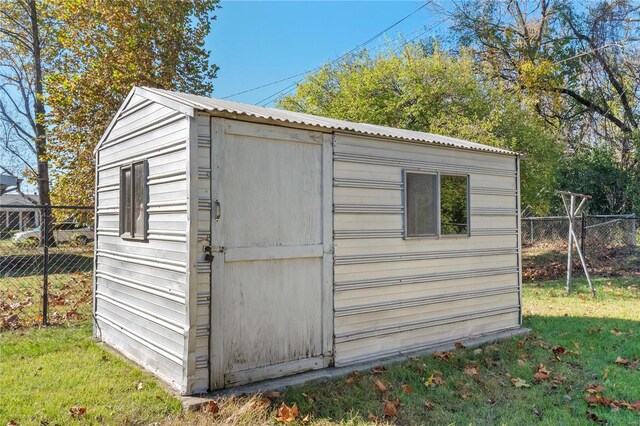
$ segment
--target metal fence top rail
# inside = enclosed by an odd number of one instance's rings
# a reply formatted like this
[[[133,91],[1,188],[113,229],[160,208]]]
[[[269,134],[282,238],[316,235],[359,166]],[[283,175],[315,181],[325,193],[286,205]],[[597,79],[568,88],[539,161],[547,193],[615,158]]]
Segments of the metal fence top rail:
[[[0,205],[0,209],[13,209],[11,208],[18,209],[63,209],[86,210],[94,210],[94,206],[78,206],[56,205],[35,205],[37,204],[31,205]]]
[[[616,219],[635,219],[637,216],[634,214],[600,215],[595,215],[585,214],[584,216],[588,218]],[[544,216],[540,217],[536,216],[528,217],[523,217],[522,220],[540,221],[549,220],[568,220],[568,218],[565,214],[565,216]],[[577,215],[576,219],[582,218],[582,215]]]

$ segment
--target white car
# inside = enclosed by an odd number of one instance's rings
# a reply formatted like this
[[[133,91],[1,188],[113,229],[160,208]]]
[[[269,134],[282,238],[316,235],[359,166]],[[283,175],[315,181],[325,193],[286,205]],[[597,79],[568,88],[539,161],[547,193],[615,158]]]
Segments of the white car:
[[[56,243],[60,243],[73,242],[82,245],[86,244],[94,240],[94,230],[90,227],[83,227],[76,223],[72,222],[64,222],[53,225],[53,236]],[[37,227],[26,231],[17,233],[13,236],[13,240],[15,243],[32,244],[37,245],[41,237],[41,227]]]

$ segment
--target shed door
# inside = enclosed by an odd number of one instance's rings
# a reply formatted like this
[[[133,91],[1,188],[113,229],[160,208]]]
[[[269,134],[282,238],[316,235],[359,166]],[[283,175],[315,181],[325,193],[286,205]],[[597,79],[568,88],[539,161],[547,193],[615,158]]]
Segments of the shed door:
[[[332,274],[331,169],[332,155],[331,136],[319,133],[213,118],[213,198],[212,221],[214,252],[212,283],[212,382],[212,389],[226,387],[323,367],[332,355]]]

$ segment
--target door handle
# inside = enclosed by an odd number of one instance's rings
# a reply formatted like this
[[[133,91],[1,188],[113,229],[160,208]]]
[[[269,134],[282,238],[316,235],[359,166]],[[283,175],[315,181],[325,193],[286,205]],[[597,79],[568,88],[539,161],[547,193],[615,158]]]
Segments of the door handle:
[[[216,199],[214,203],[215,211],[215,215],[214,217],[216,221],[219,221],[221,216],[221,205],[219,201],[217,200]]]

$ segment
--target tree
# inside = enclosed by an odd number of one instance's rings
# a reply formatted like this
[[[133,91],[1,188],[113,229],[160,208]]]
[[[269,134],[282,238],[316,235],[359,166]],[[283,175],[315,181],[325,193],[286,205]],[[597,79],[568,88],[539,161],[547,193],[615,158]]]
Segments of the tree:
[[[212,82],[218,68],[209,62],[209,52],[203,47],[205,36],[209,33],[213,12],[217,6],[217,0],[163,1],[122,0],[117,2],[80,2],[73,0],[49,0],[51,18],[54,36],[60,45],[60,52],[52,62],[51,71],[46,79],[46,101],[49,108],[50,148],[55,180],[53,197],[56,202],[64,204],[91,204],[93,200],[94,170],[93,149],[132,86],[139,85],[171,89],[206,95],[213,90]]]
[[[616,153],[608,147],[594,147],[579,150],[572,155],[564,158],[561,166],[563,171],[558,180],[558,187],[562,189],[569,188],[573,191],[591,195],[588,206],[590,214],[624,214],[632,212],[640,213],[639,209],[640,203],[640,188],[637,183],[640,177],[636,170],[621,168]],[[558,197],[554,205],[556,213],[564,213],[564,208]]]
[[[452,16],[463,45],[472,46],[478,59],[488,66],[493,77],[534,104],[540,115],[556,126],[564,134],[570,149],[576,150],[580,144],[595,145],[605,143],[617,153],[619,163],[624,168],[635,168],[638,162],[636,151],[640,143],[638,102],[640,98],[640,81],[638,40],[640,40],[640,4],[624,0],[575,3],[558,0],[491,0],[486,2],[464,1],[453,9]]]
[[[3,1],[0,7],[0,123],[4,132],[2,146],[18,163],[21,168],[26,169],[26,175],[36,181],[41,204],[50,204],[49,177],[49,168],[47,146],[47,133],[44,120],[45,112],[43,82],[44,64],[48,49],[46,29],[43,38],[42,21],[42,6],[35,0]]]
[[[535,112],[523,105],[515,95],[483,79],[481,70],[476,69],[473,56],[465,51],[454,57],[436,48],[419,44],[404,45],[399,55],[390,49],[374,57],[365,52],[349,61],[327,65],[300,84],[294,94],[280,98],[277,105],[286,109],[349,120],[436,133],[470,140],[528,154],[522,165],[523,205],[531,205],[538,213],[545,213],[549,207],[552,194],[556,160],[560,155],[560,151],[547,125]]]

